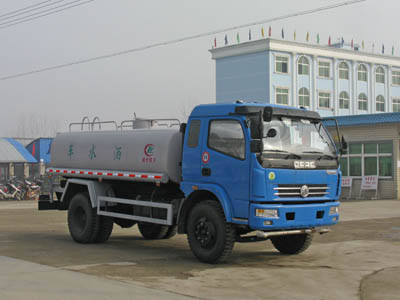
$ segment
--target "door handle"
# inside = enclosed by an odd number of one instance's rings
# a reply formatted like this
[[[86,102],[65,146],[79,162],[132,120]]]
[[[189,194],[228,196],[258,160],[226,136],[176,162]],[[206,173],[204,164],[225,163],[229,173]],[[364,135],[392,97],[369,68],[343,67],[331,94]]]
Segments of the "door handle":
[[[202,168],[202,172],[201,170],[202,176],[210,176],[211,174],[211,169],[209,168]]]

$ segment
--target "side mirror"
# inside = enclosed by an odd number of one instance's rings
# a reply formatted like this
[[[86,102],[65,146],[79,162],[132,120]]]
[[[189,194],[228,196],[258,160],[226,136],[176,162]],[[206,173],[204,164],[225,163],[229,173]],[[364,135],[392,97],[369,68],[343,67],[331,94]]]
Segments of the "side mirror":
[[[342,136],[341,139],[341,154],[344,154],[346,151],[348,147],[348,145],[346,141],[345,140],[344,136]]]
[[[272,115],[273,111],[272,107],[265,107],[263,113],[263,120],[266,122],[270,122],[272,119]]]
[[[258,117],[251,117],[250,120],[250,128],[251,138],[254,139],[261,139],[262,137],[262,133],[260,129],[260,122]]]
[[[258,139],[254,139],[250,141],[250,152],[253,153],[261,153],[263,150],[263,144],[262,140]]]

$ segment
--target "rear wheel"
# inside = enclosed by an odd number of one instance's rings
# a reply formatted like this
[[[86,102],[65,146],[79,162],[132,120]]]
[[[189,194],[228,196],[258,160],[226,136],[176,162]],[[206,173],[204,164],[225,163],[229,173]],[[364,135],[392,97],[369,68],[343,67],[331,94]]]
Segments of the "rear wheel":
[[[165,237],[168,231],[169,227],[169,226],[151,223],[141,222],[137,224],[140,232],[145,239],[161,239]]]
[[[113,228],[114,221],[113,218],[104,216],[100,216],[99,219],[99,230],[95,239],[95,242],[98,243],[102,243],[107,241],[111,235]]]
[[[177,226],[175,225],[171,225],[173,226],[167,226],[169,227],[168,230],[166,234],[163,238],[164,239],[169,239],[173,237],[177,234]]]
[[[225,261],[231,253],[235,242],[235,230],[232,224],[226,222],[223,210],[217,201],[208,200],[199,203],[192,209],[188,217],[187,234],[189,245],[193,253],[200,261],[208,263],[219,263]]]
[[[100,219],[97,214],[96,209],[92,207],[87,193],[77,193],[72,199],[69,205],[68,212],[68,225],[71,237],[78,243],[94,243],[98,235],[100,226]]]
[[[311,243],[313,238],[313,234],[297,234],[295,235],[291,235],[271,237],[271,241],[275,248],[279,251],[284,254],[298,254],[304,251],[309,247]]]

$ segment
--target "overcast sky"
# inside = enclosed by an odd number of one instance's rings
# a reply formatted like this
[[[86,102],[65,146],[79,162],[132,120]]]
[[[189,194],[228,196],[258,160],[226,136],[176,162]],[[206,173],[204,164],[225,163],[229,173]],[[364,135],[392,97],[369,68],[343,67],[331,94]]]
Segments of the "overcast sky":
[[[79,122],[85,114],[91,118],[98,115],[101,120],[122,120],[132,118],[134,112],[141,117],[181,117],[196,104],[215,102],[215,65],[208,50],[212,47],[214,35],[193,40],[84,64],[8,80],[0,80],[0,136],[16,135],[19,122],[24,118],[43,118],[50,124],[57,122],[60,131],[66,130],[68,122]],[[96,0],[89,3],[55,14],[0,30],[1,47],[0,52],[0,77],[151,44],[274,17],[330,4],[344,2],[344,0],[278,0],[241,1],[237,0],[205,0],[199,1],[177,0],[162,1],[108,0]],[[271,24],[274,38],[280,38],[282,26],[288,40],[293,40],[293,30],[296,29],[298,41],[304,41],[308,30],[314,43],[318,32],[322,43],[327,43],[329,34],[334,40],[342,36],[349,42],[352,38],[360,44],[363,39],[368,50],[374,41],[376,53],[384,42],[387,53],[395,45],[396,55],[400,56],[400,45],[398,29],[400,2],[395,0],[369,0],[361,3],[301,17],[297,17],[264,25],[265,29]],[[44,1],[40,0],[1,0],[0,15]],[[253,40],[260,38],[261,25],[251,27]],[[247,40],[249,28],[240,29],[241,41]],[[225,33],[216,35],[218,44],[222,44]],[[236,32],[227,32],[230,41],[234,40]],[[0,16],[0,24],[5,21]]]

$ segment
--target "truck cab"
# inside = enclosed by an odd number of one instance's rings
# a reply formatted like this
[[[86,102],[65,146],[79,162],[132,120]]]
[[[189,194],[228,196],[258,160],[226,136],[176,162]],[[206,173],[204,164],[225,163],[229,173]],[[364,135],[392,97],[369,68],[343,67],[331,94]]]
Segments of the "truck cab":
[[[274,105],[268,105],[233,103],[235,104],[201,105],[195,108],[189,118],[183,146],[182,175],[181,189],[188,199],[191,194],[206,191],[216,196],[223,209],[228,222],[240,225],[248,231],[254,230],[269,231],[297,229],[334,225],[338,222],[339,217],[338,212],[341,177],[338,161],[338,151],[329,134],[322,124],[320,116],[316,113],[305,110]]]

